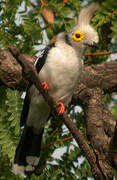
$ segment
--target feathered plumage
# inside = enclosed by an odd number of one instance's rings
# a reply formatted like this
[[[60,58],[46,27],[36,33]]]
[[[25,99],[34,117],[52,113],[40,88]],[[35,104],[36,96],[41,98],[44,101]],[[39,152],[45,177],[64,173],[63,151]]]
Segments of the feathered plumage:
[[[70,102],[75,88],[80,78],[82,72],[83,66],[83,56],[85,49],[89,46],[96,46],[98,42],[98,35],[96,31],[89,25],[90,20],[92,16],[98,7],[94,2],[87,8],[83,8],[79,14],[78,21],[75,27],[71,30],[59,36],[55,44],[47,46],[41,58],[37,62],[36,66],[38,70],[41,81],[46,81],[49,86],[49,94],[58,102],[62,102],[65,106]],[[24,174],[28,171],[34,171],[36,166],[38,165],[41,145],[41,140],[45,124],[48,119],[51,109],[45,101],[34,85],[30,85],[28,89],[27,94],[25,99],[21,117],[21,125],[24,125],[24,129],[18,146],[16,150],[13,167],[13,172],[16,174],[26,175]]]

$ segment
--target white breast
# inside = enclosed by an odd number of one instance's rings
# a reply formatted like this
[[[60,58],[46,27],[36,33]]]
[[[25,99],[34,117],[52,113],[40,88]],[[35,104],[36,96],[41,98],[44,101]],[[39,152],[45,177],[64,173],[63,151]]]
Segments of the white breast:
[[[62,101],[66,104],[70,101],[75,87],[79,79],[82,69],[82,61],[80,58],[79,60],[75,51],[72,47],[64,43],[60,44],[57,44],[57,46],[51,49],[47,57],[47,58],[46,62],[39,75],[41,80],[43,81],[44,79],[49,85],[49,93],[58,101]]]

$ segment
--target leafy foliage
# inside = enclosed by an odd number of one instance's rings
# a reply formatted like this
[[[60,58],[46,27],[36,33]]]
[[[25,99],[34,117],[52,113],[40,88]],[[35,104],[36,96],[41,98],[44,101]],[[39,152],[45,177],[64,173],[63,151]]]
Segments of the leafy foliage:
[[[5,90],[4,95],[1,101],[0,121],[0,139],[1,151],[3,155],[7,155],[11,162],[13,160],[13,156],[15,151],[15,147],[18,140],[18,137],[20,133],[19,120],[20,115],[21,111],[22,104],[21,101],[19,94],[19,92],[10,90],[10,89],[7,90],[4,88],[1,88],[1,94],[3,90],[3,89]]]
[[[69,0],[69,3],[64,4],[62,0],[56,0],[58,1],[50,0],[48,1],[48,5],[53,11],[55,15],[56,23],[54,24],[47,24],[43,29],[39,23],[39,18],[42,10],[42,6],[34,8],[29,11],[29,8],[32,8],[31,2],[27,0],[0,0],[0,47],[6,48],[10,45],[14,45],[18,47],[23,53],[27,53],[33,55],[37,52],[34,48],[34,45],[38,45],[42,43],[42,33],[45,29],[47,33],[50,40],[59,33],[69,30],[75,23],[75,18],[68,17],[71,12],[71,9],[74,10],[75,14],[79,14],[81,0]],[[75,144],[72,139],[64,142],[60,140],[67,138],[71,136],[68,131],[65,133],[63,129],[62,122],[59,127],[53,130],[50,123],[48,123],[45,132],[43,140],[43,144],[41,156],[40,167],[39,172],[37,172],[38,176],[33,175],[31,180],[53,180],[55,179],[59,180],[71,179],[76,180],[78,177],[82,180],[92,176],[88,162],[84,158],[81,164],[79,164],[80,157],[84,156]],[[21,132],[19,125],[19,120],[23,102],[21,99],[21,93],[17,91],[13,91],[2,86],[1,85],[0,92],[0,158],[0,179],[3,180],[7,179],[10,180],[19,180],[23,178],[14,176],[11,171],[11,165],[17,143],[18,143]],[[98,0],[94,1],[101,3],[101,8],[95,15],[92,21],[92,25],[98,30],[100,38],[100,49],[96,51],[97,50],[88,50],[88,52],[97,52],[110,50],[109,41],[110,43],[111,38],[117,39],[117,26],[116,22],[117,16],[116,10],[117,8],[117,4],[116,0],[111,1],[109,0],[104,1]],[[84,135],[85,140],[86,139],[85,134],[84,116],[83,112],[79,114],[75,112],[71,114],[71,118],[77,123],[77,126]],[[88,56],[87,63],[100,63],[106,60],[107,56],[103,56],[93,58]],[[65,153],[59,158],[52,156],[53,152],[57,154],[56,152],[60,147],[65,148]],[[115,105],[112,111],[116,115]],[[116,12],[111,16],[110,15],[114,12]],[[56,144],[53,142],[57,142]]]

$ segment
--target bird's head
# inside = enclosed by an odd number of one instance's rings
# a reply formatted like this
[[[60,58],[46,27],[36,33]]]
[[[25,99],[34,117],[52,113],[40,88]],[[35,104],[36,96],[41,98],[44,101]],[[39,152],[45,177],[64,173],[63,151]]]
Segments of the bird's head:
[[[90,21],[94,13],[98,8],[99,7],[96,3],[92,3],[91,5],[86,8],[83,8],[80,13],[78,17],[77,25],[71,30],[66,33],[65,35],[69,43],[70,44],[75,48],[79,48],[80,51],[80,49],[84,50],[87,47],[98,47],[98,45],[99,39],[98,34],[95,30],[90,24]]]

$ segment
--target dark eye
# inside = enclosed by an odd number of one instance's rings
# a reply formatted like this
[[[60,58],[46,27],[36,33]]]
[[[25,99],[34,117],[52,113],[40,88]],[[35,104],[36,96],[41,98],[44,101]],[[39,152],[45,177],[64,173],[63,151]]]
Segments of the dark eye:
[[[80,38],[80,34],[75,34],[76,38]]]

